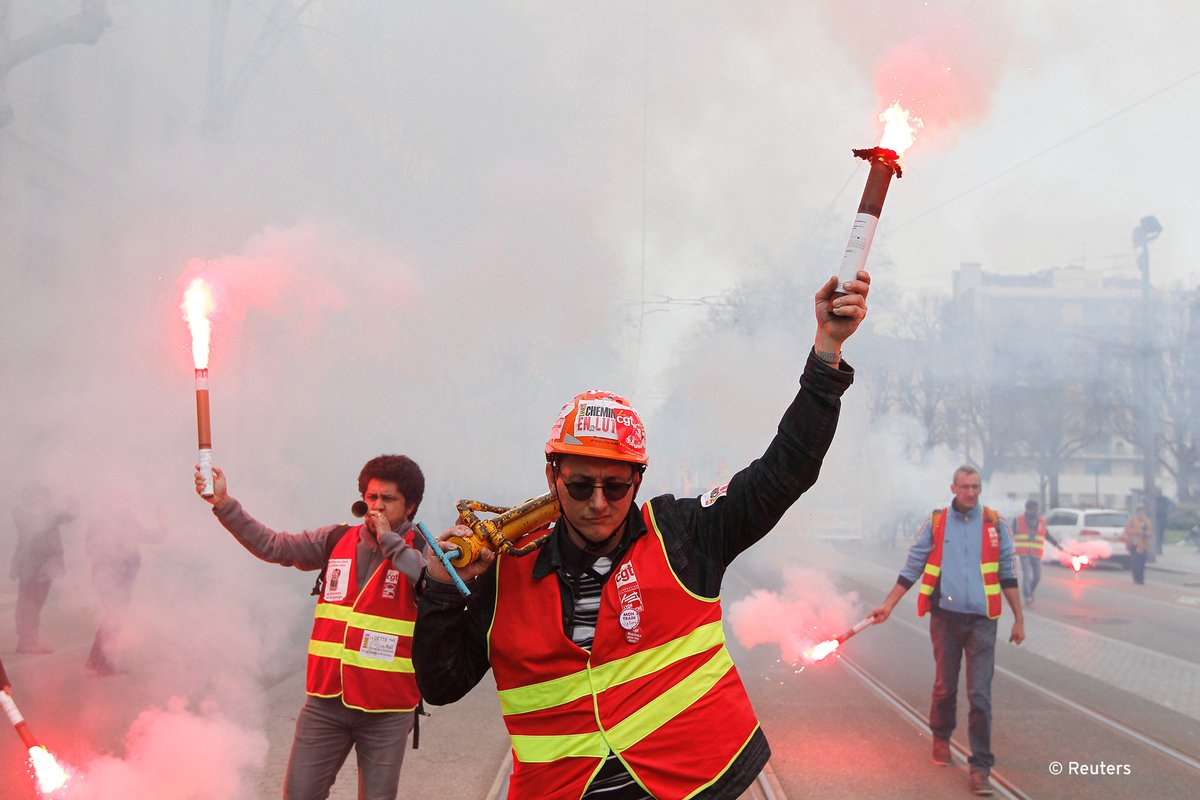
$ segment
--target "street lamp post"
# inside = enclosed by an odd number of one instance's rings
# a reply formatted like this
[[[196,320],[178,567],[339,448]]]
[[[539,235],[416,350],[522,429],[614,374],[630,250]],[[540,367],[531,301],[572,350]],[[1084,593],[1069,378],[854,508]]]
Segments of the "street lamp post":
[[[1143,216],[1132,232],[1132,241],[1137,253],[1137,263],[1142,275],[1142,323],[1140,356],[1141,420],[1141,441],[1143,453],[1143,501],[1147,515],[1152,521],[1157,519],[1156,509],[1157,497],[1155,482],[1157,462],[1156,425],[1154,402],[1155,371],[1153,367],[1155,355],[1152,343],[1148,243],[1162,233],[1162,226],[1154,216]],[[1156,520],[1154,528],[1155,547],[1147,560],[1153,560],[1153,555],[1161,555],[1163,531],[1159,529]]]

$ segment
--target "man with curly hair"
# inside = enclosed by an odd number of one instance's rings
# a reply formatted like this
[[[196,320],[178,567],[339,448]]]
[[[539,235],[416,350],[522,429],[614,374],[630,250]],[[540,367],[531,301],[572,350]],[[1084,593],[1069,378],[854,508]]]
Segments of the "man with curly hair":
[[[219,521],[248,550],[263,561],[321,572],[312,594],[318,596],[308,654],[306,685],[307,699],[299,714],[285,780],[284,797],[290,800],[317,800],[326,798],[352,746],[357,752],[360,800],[391,800],[396,797],[405,746],[420,699],[411,662],[411,639],[416,610],[412,589],[425,560],[413,545],[413,520],[424,493],[424,477],[417,463],[404,455],[382,455],[368,461],[359,475],[358,487],[366,508],[363,525],[330,525],[297,533],[276,532],[252,517],[228,492],[225,472],[213,467],[213,495],[205,498]],[[197,493],[203,495],[204,479],[197,466],[195,477]]]

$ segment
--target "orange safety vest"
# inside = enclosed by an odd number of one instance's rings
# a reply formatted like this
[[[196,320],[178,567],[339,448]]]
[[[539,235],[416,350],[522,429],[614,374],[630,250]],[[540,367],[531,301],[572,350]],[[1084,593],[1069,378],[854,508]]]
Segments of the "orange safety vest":
[[[1036,531],[1029,528],[1026,515],[1022,514],[1016,518],[1015,530],[1013,534],[1014,548],[1014,556],[1032,556],[1039,559],[1043,556],[1045,538],[1047,534],[1047,530],[1043,516],[1038,516]]]
[[[513,769],[508,791],[509,800],[579,800],[609,754],[614,751],[637,782],[655,798],[690,798],[717,780],[739,756],[759,725],[725,644],[720,599],[697,596],[684,587],[671,568],[649,503],[642,506],[648,532],[635,542],[602,589],[594,642],[590,653],[574,644],[555,621],[562,618],[562,603],[557,575],[533,580],[534,559],[498,555],[495,613],[488,632],[489,655],[505,721],[513,744]]]
[[[998,513],[985,506],[982,510],[982,553],[980,566],[985,595],[988,619],[999,619],[1002,609],[999,576],[999,552],[1000,538]],[[921,579],[917,604],[919,618],[932,609],[932,596],[940,579],[946,516],[950,509],[943,508],[932,512],[932,529],[933,547],[927,559]]]
[[[379,566],[360,592],[356,592],[356,547],[362,524],[348,529],[332,550],[325,572],[324,590],[318,599],[308,653],[306,692],[321,697],[340,697],[347,707],[373,712],[412,711],[420,700],[411,658],[412,633],[416,617],[416,606],[410,582],[387,560]],[[405,539],[412,546],[413,534],[410,530]]]

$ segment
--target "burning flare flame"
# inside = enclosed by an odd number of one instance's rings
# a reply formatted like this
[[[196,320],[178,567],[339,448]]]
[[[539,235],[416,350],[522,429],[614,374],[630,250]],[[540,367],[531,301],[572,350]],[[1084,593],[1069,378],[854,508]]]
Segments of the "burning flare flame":
[[[838,649],[840,642],[836,639],[831,639],[819,643],[803,651],[802,656],[809,661],[816,662],[823,660]]]
[[[923,121],[918,117],[914,116],[907,110],[900,106],[899,101],[895,101],[879,115],[879,120],[885,123],[879,146],[894,151],[898,156],[903,154],[915,141],[917,128],[923,128]]]
[[[35,776],[39,792],[43,794],[50,794],[60,789],[66,784],[69,777],[68,773],[45,747],[39,745],[29,748],[29,757]]]
[[[208,317],[214,307],[214,303],[211,288],[203,279],[198,278],[193,280],[184,293],[181,310],[191,332],[193,360],[195,369],[207,369],[208,365],[211,333],[211,322]]]
[[[1071,557],[1071,563],[1072,569],[1076,572],[1081,572],[1082,567],[1090,565],[1090,558],[1085,554],[1074,556]]]

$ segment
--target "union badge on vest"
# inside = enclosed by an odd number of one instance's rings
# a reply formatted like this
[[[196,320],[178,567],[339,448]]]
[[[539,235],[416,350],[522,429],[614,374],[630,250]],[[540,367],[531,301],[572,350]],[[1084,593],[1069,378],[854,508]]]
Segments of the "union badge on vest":
[[[619,567],[613,579],[618,595],[618,602],[621,607],[618,618],[619,625],[624,630],[627,641],[632,644],[638,642],[642,637],[640,626],[641,617],[644,612],[644,607],[637,577],[631,562],[627,561]]]
[[[385,599],[395,599],[397,596],[397,592],[400,574],[398,570],[394,569],[388,569],[385,576],[382,591],[382,597]]]

